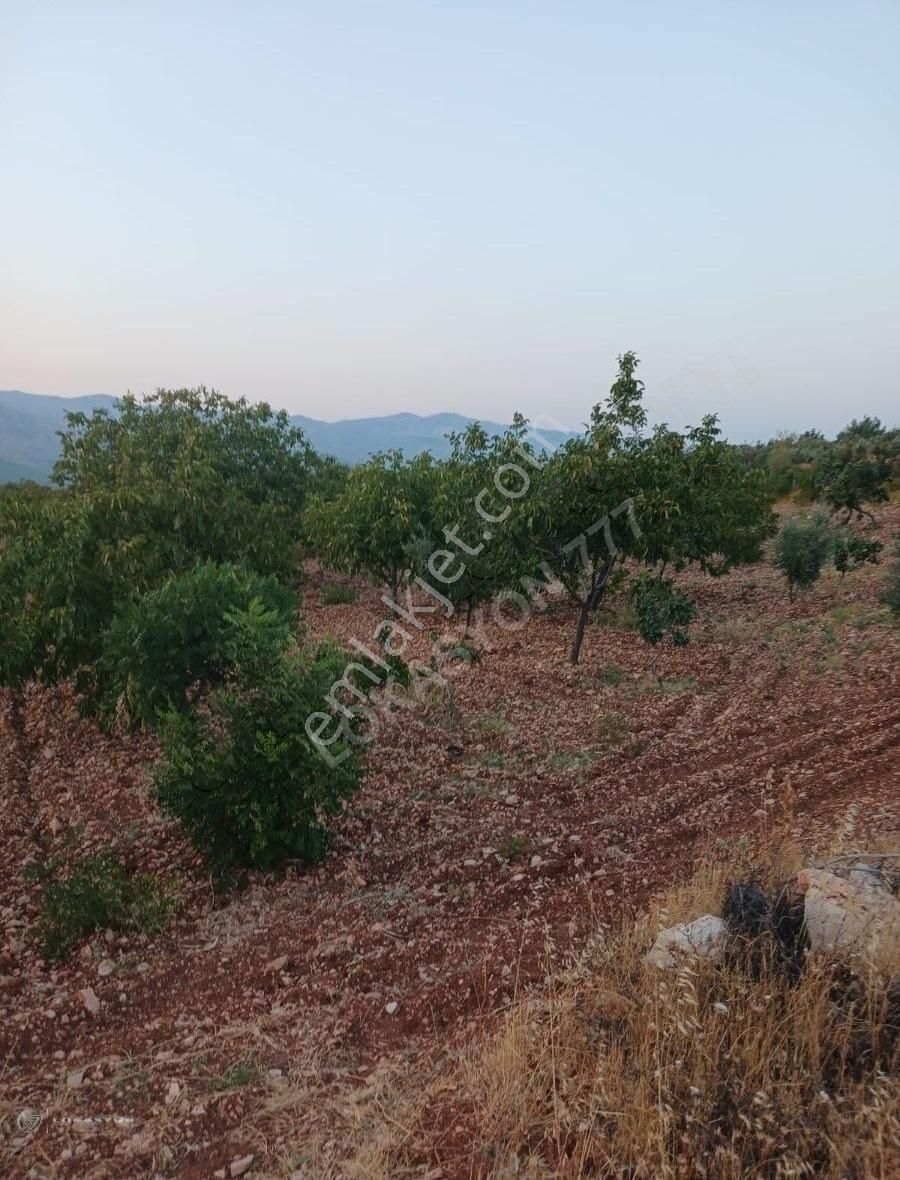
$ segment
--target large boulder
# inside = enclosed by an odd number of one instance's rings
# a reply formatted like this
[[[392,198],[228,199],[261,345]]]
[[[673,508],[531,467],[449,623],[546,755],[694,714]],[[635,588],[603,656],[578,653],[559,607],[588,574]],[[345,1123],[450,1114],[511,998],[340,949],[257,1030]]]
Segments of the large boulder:
[[[875,865],[864,862],[858,862],[836,871],[834,865],[824,868],[804,868],[797,874],[797,887],[804,896],[804,914],[810,949],[814,951],[842,951],[862,958],[891,973],[900,972],[900,904],[889,877]]]

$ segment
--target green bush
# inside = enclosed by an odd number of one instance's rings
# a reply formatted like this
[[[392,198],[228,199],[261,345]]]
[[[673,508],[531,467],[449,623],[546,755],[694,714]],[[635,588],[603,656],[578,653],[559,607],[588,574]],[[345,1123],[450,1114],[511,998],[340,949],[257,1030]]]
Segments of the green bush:
[[[320,755],[305,731],[308,716],[329,709],[325,702],[335,683],[343,678],[347,657],[334,648],[322,648],[312,656],[280,654],[277,658],[243,664],[236,679],[213,691],[202,705],[186,714],[173,710],[164,715],[161,732],[164,755],[154,774],[160,804],[179,819],[195,846],[206,854],[217,883],[225,884],[242,868],[269,869],[290,858],[313,863],[326,852],[327,822],[360,785],[360,750],[343,737],[328,750],[339,764],[330,766]]]
[[[833,548],[833,564],[843,578],[846,573],[857,569],[866,563],[877,564],[883,546],[880,541],[868,539],[847,529],[842,529],[835,532]]]
[[[822,514],[806,518],[792,517],[785,521],[775,540],[774,564],[788,579],[789,597],[792,602],[797,589],[807,589],[817,581],[825,564],[832,552],[833,534],[827,519]]]
[[[173,893],[163,887],[150,875],[129,875],[114,854],[105,853],[81,858],[65,878],[49,884],[42,898],[38,923],[38,935],[45,956],[50,959],[64,959],[79,942],[95,931],[109,929],[124,932],[138,931],[150,934],[163,929],[175,904]]]
[[[185,708],[189,689],[198,681],[208,688],[220,683],[247,654],[241,622],[248,610],[256,615],[254,640],[275,654],[287,643],[296,606],[295,595],[273,577],[265,577],[236,565],[202,562],[120,610],[102,636],[101,655],[92,676],[97,709],[108,716],[121,710],[131,719],[152,726],[161,710]]]
[[[675,587],[671,580],[659,578],[649,573],[643,573],[636,578],[632,592],[637,616],[639,633],[646,642],[656,645],[668,634],[675,646],[685,646],[688,641],[688,635],[685,629],[694,618],[695,608],[690,599]]]

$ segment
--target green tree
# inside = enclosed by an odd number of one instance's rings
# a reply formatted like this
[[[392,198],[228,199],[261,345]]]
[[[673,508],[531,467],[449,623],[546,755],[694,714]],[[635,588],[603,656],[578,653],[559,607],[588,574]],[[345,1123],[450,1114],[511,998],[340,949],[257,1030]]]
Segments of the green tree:
[[[98,557],[116,579],[134,589],[144,589],[204,558],[217,562],[237,561],[260,573],[292,578],[297,568],[293,547],[300,535],[301,516],[313,455],[300,430],[291,426],[285,412],[274,413],[267,405],[235,401],[201,387],[193,390],[160,391],[140,402],[130,395],[123,398],[116,413],[98,409],[92,415],[72,414],[62,441],[62,454],[53,471],[54,481],[80,499],[89,510]]]
[[[846,523],[854,514],[859,518],[865,516],[874,522],[874,516],[864,505],[886,502],[888,498],[888,486],[900,449],[900,434],[896,431],[888,432],[877,418],[866,417],[860,421],[855,420],[837,436],[835,443],[830,447],[822,464],[819,483],[823,497],[833,512],[844,511]]]
[[[636,376],[638,358],[630,351],[619,358],[619,372],[605,403],[595,406],[585,436],[570,441],[553,454],[537,481],[537,493],[524,512],[523,548],[531,537],[539,559],[556,574],[579,609],[569,660],[578,663],[588,617],[604,601],[616,564],[629,557],[664,570],[668,564],[678,570],[695,561],[712,573],[721,573],[737,562],[756,560],[762,541],[772,530],[771,494],[759,472],[747,468],[733,448],[719,439],[715,418],[708,416],[700,426],[681,435],[662,426],[647,435],[642,383]]]
[[[161,391],[142,403],[131,397],[123,399],[119,413],[71,414],[54,475],[59,490],[11,487],[0,498],[0,600],[5,626],[0,641],[0,677],[9,684],[40,671],[53,677],[62,677],[99,658],[101,635],[119,609],[201,560],[239,563],[258,573],[291,580],[298,568],[293,544],[298,540],[311,451],[285,415],[202,390]]]
[[[328,501],[320,497],[311,502],[306,513],[305,529],[309,544],[322,561],[333,569],[350,574],[362,573],[385,585],[395,598],[408,574],[421,559],[424,541],[433,536],[432,507],[435,465],[429,453],[424,453],[409,461],[398,451],[377,454],[367,462],[353,467],[340,494]]]

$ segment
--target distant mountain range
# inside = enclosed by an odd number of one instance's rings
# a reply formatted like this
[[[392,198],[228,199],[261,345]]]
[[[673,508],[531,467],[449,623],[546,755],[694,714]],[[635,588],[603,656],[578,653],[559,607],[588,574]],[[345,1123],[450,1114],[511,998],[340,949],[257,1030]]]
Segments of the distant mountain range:
[[[117,399],[103,394],[73,398],[25,393],[20,391],[0,391],[0,483],[23,479],[46,482],[59,452],[57,432],[65,429],[67,411],[88,413],[97,408],[114,409]],[[292,422],[301,428],[317,451],[334,456],[347,463],[360,462],[379,450],[400,449],[409,457],[430,449],[437,458],[445,457],[450,452],[445,435],[463,429],[474,420],[455,413],[442,413],[426,416],[401,413],[387,416],[326,422],[300,415],[292,417]],[[569,437],[562,432],[542,431],[542,436],[555,446]],[[507,427],[493,422],[482,422],[483,427],[491,434],[501,434]]]

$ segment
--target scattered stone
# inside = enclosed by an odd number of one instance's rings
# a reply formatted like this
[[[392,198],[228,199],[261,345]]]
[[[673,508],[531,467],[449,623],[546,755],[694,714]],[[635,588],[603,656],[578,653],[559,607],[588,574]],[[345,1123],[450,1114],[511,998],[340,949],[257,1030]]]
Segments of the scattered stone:
[[[115,963],[111,960],[105,957],[98,965],[97,972],[100,977],[106,977],[112,974],[115,968]]]
[[[268,962],[263,970],[267,973],[275,973],[283,971],[287,967],[289,959],[287,955],[283,955]]]
[[[722,919],[713,915],[706,914],[689,923],[681,923],[660,931],[652,948],[644,957],[644,963],[663,969],[673,969],[684,956],[715,959],[721,955],[725,938],[726,926]]]
[[[544,863],[540,855],[535,854],[531,859],[530,864],[531,868],[538,868]]]
[[[84,1080],[84,1070],[81,1069],[70,1072],[67,1076],[66,1081],[66,1087],[73,1090],[80,1087]]]
[[[166,1105],[172,1105],[180,1097],[181,1089],[177,1081],[172,1080],[169,1085],[165,1098]]]
[[[399,1005],[397,1001],[389,1001],[385,1006],[385,1011],[387,1014],[392,1016],[398,1011]]]
[[[253,1164],[255,1156],[252,1154],[233,1160],[230,1165],[230,1174],[232,1178],[240,1177],[249,1171]]]
[[[83,989],[78,993],[84,1007],[91,1016],[97,1016],[101,1009],[101,1004],[99,999],[91,986]]]

